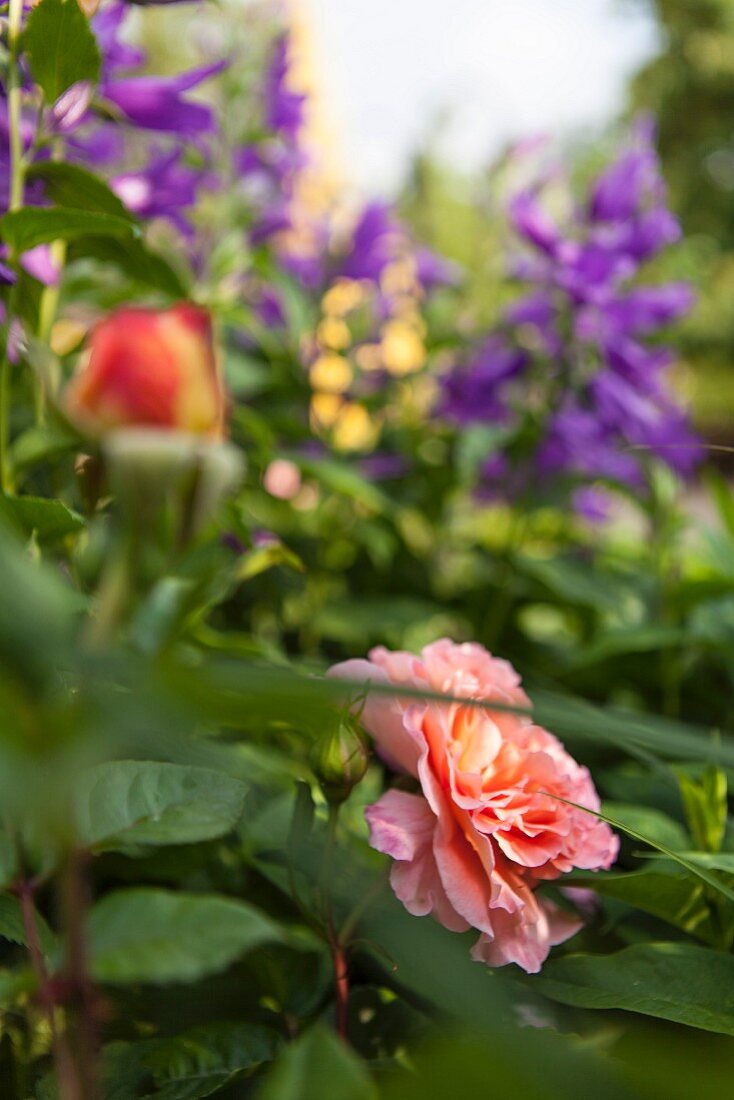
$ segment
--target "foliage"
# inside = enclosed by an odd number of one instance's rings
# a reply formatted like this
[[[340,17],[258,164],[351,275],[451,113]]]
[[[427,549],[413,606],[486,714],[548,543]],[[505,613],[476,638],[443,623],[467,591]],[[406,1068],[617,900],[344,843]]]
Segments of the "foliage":
[[[275,16],[203,7],[193,27],[223,28],[232,59],[165,78],[144,73],[137,47],[118,33],[128,9],[110,3],[89,23],[74,0],[42,0],[29,15],[13,0],[2,25],[3,115],[12,140],[0,153],[11,186],[1,197],[3,361],[0,371],[0,807],[0,1089],[7,1100],[157,1100],[446,1097],[504,1086],[527,1098],[592,1094],[617,1100],[721,1095],[734,1067],[730,982],[734,941],[734,840],[726,795],[734,767],[734,506],[727,483],[707,473],[699,486],[715,518],[706,526],[690,518],[674,474],[650,458],[648,497],[618,503],[608,526],[593,526],[571,511],[565,498],[532,512],[475,498],[476,471],[493,441],[452,427],[435,411],[441,375],[480,338],[457,269],[423,249],[393,210],[377,203],[339,216],[307,142],[306,103],[289,70],[289,37]],[[407,913],[386,887],[385,860],[369,847],[364,812],[391,780],[358,729],[365,688],[323,677],[326,666],[380,644],[414,650],[443,635],[476,640],[515,663],[533,702],[533,716],[593,772],[605,816],[623,839],[619,863],[609,872],[574,871],[542,887],[551,899],[584,915],[585,927],[534,976],[472,963],[466,936]],[[92,433],[74,417],[67,388],[100,352],[98,319],[140,325],[130,307],[154,307],[161,376],[172,346],[185,348],[191,379],[211,378],[201,310],[160,310],[185,297],[209,308],[216,323],[230,402],[229,444],[212,424],[191,444],[178,404],[155,442],[129,427]],[[176,6],[169,27],[188,25]],[[206,80],[207,99],[187,94]]]

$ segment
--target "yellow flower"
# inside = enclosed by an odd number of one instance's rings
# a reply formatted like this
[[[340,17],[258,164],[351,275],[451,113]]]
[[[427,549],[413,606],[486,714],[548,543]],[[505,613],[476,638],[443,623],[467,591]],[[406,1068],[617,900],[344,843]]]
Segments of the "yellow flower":
[[[313,364],[310,373],[311,384],[314,390],[332,394],[345,392],[351,384],[353,376],[352,367],[344,357],[334,353],[327,352],[319,356]]]
[[[344,406],[339,415],[334,426],[333,435],[333,442],[335,447],[340,450],[367,450],[374,446],[380,427],[372,421],[367,411],[362,405],[352,403]]]
[[[382,329],[382,355],[385,367],[390,373],[398,376],[412,373],[420,369],[425,361],[425,348],[421,337],[414,327],[400,320],[390,320]]]

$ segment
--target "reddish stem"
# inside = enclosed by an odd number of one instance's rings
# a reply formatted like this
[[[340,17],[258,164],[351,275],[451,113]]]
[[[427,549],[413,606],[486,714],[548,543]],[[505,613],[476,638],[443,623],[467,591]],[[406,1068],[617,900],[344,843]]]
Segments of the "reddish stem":
[[[86,855],[78,850],[69,855],[62,881],[62,906],[66,936],[66,969],[71,992],[69,1011],[69,1032],[77,1075],[75,1090],[69,1093],[68,1100],[96,1100],[98,1095],[97,1078],[97,1008],[96,993],[88,969],[85,921],[90,900],[85,865]]]
[[[47,1020],[51,1036],[57,1076],[64,1097],[74,1098],[79,1094],[78,1077],[72,1056],[65,1035],[59,1032],[56,1020],[56,999],[53,984],[48,973],[41,943],[35,906],[35,892],[36,886],[33,880],[19,882],[14,890],[20,901],[25,935],[32,966],[38,986],[38,998]]]
[[[348,1013],[349,983],[346,956],[344,949],[338,941],[334,941],[331,946],[334,970],[336,1005],[336,1031],[344,1042],[348,1042]]]

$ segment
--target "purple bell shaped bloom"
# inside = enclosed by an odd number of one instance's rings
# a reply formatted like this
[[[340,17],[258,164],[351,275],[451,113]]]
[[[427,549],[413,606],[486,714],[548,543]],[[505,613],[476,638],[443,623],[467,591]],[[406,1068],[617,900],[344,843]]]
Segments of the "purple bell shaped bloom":
[[[63,93],[53,105],[50,112],[51,117],[50,121],[55,133],[66,134],[70,133],[87,120],[89,110],[93,97],[93,87],[89,82],[83,81],[74,84]]]
[[[634,127],[632,147],[624,153],[598,177],[591,191],[589,202],[589,214],[591,222],[628,221],[651,200],[657,203],[663,200],[665,189],[659,170],[659,164],[654,145],[655,127],[649,116],[641,116]]]
[[[128,70],[137,68],[144,63],[146,56],[145,52],[120,40],[119,36],[124,22],[129,13],[125,3],[118,1],[107,5],[97,12],[91,21],[91,25],[98,43],[103,60],[103,77],[108,78],[119,70]]]
[[[363,210],[353,232],[349,251],[340,264],[338,273],[343,277],[359,280],[363,279],[378,282],[385,268],[396,258],[401,238],[401,233],[389,204],[382,202],[370,202]]]
[[[15,272],[0,259],[0,285],[6,285],[4,286],[12,285],[18,280]]]
[[[214,112],[208,106],[186,99],[184,94],[222,71],[228,63],[222,60],[173,77],[139,76],[104,82],[102,89],[103,97],[116,106],[129,122],[141,129],[162,132],[175,133],[183,137],[192,137],[214,134],[217,128]]]
[[[459,424],[483,422],[502,422],[507,419],[508,410],[503,390],[505,384],[520,374],[529,363],[529,355],[523,351],[504,344],[500,337],[492,336],[485,343],[468,366],[451,372],[444,381],[442,411],[445,416]]]
[[[169,152],[156,152],[143,171],[117,175],[111,181],[111,187],[132,213],[144,219],[165,218],[172,222],[186,237],[192,233],[190,224],[183,215],[184,211],[194,206],[199,188],[204,180],[204,172],[181,164],[183,152],[180,148]]]
[[[89,129],[85,128],[83,133],[76,132],[73,136],[67,139],[67,148],[70,158],[82,164],[105,168],[115,166],[124,159],[125,139],[121,128],[111,123],[104,123]]]
[[[286,323],[286,317],[281,296],[273,287],[263,286],[260,290],[255,306],[256,312],[261,322],[268,328],[275,329],[284,327]]]
[[[55,286],[59,283],[60,269],[58,262],[54,260],[49,246],[42,244],[23,253],[20,257],[20,264],[30,275],[46,286]]]
[[[618,331],[626,334],[651,333],[684,316],[690,311],[695,299],[691,287],[684,283],[671,283],[658,286],[644,287],[636,287],[623,296],[618,297],[607,305],[606,310],[610,324]]]
[[[291,215],[287,204],[281,201],[277,201],[258,213],[257,219],[249,231],[250,243],[255,247],[264,244],[277,234],[289,229],[292,224]]]
[[[423,247],[417,247],[414,252],[417,278],[424,289],[429,291],[442,286],[456,286],[461,280],[461,269],[458,265],[447,260],[430,249]]]
[[[510,218],[515,229],[524,239],[549,256],[555,256],[562,243],[562,239],[555,224],[542,208],[534,189],[527,189],[517,194],[510,202]]]

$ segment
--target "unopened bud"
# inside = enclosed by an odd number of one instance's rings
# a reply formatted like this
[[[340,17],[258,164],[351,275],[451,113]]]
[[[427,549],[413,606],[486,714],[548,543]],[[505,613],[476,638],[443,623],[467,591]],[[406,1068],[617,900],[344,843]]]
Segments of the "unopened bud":
[[[340,804],[346,800],[355,786],[361,781],[367,771],[369,760],[369,751],[357,720],[348,714],[340,717],[334,728],[315,744],[312,754],[312,766],[326,800],[332,804]]]
[[[186,514],[187,535],[194,537],[212,517],[223,499],[237,489],[243,475],[244,461],[237,448],[227,443],[215,443],[187,433],[138,428],[127,428],[108,433],[104,441],[103,452],[108,467],[110,486],[123,513],[142,526],[155,522],[157,515],[166,508],[179,518]]]

